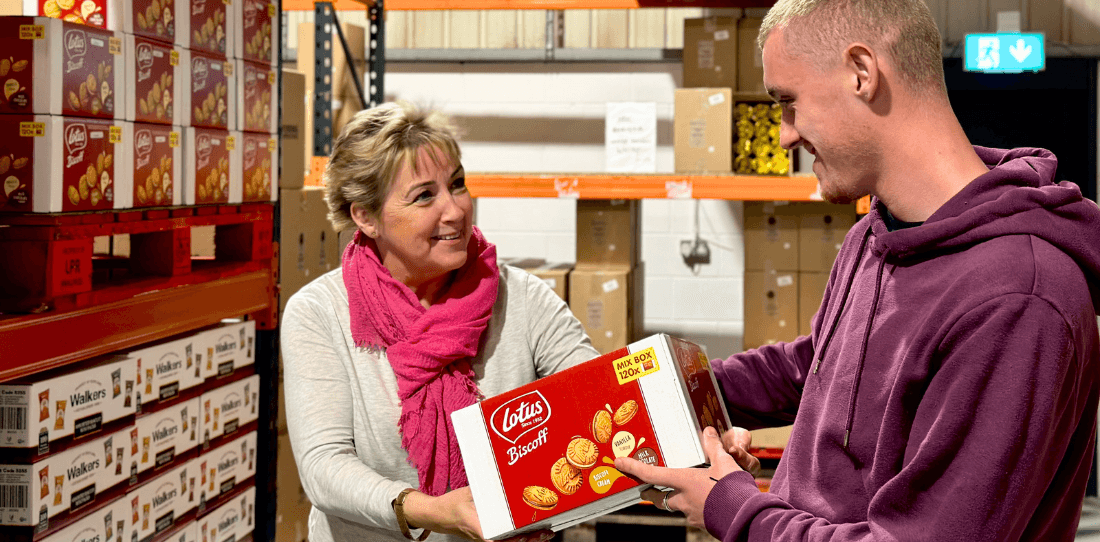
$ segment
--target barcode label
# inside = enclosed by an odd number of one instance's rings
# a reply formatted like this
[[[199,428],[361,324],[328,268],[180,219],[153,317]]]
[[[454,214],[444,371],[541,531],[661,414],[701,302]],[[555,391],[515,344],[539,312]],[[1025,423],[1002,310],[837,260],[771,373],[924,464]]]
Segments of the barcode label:
[[[26,509],[29,505],[29,488],[24,485],[0,485],[0,509]]]
[[[0,407],[0,431],[5,431],[9,430],[16,431],[22,431],[26,429],[27,407],[22,407],[11,406],[7,407]]]

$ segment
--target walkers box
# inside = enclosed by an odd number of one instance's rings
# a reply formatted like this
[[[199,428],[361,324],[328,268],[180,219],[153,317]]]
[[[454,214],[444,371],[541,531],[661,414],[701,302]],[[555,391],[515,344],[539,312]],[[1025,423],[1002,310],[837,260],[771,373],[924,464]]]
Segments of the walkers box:
[[[183,162],[182,130],[179,126],[169,126],[156,124],[132,123],[133,143],[128,155],[133,159],[128,164],[125,174],[132,179],[132,191],[127,195],[128,207],[136,208],[175,205],[182,204]]]
[[[0,80],[4,80],[0,113],[64,115],[110,119],[123,117],[123,100],[125,68],[122,34],[47,17],[0,17],[0,46],[6,58],[0,60]]]
[[[124,428],[115,432],[101,435],[80,445],[27,464],[17,464],[3,461],[0,470],[4,477],[4,489],[10,495],[24,495],[21,499],[11,498],[0,502],[0,538],[38,538],[47,533],[54,532],[75,521],[98,504],[124,495],[130,481],[130,447],[129,430]]]
[[[187,4],[186,15],[178,21],[177,34],[184,33],[180,43],[193,51],[200,51],[224,58],[232,56],[234,32],[232,30],[236,23],[232,0],[176,0]]]
[[[137,360],[137,383],[135,397],[140,412],[154,411],[180,397],[187,398],[198,396],[203,380],[201,376],[200,364],[195,355],[200,346],[198,332],[147,345],[129,352],[128,356]]]
[[[190,20],[190,3],[186,0],[130,0],[124,5],[122,21],[124,33],[135,35],[186,48],[189,44],[187,40]]]
[[[198,542],[198,526],[197,521],[192,520],[177,528],[173,531],[170,531],[157,537],[157,542]]]
[[[130,507],[130,518],[132,525],[132,533],[136,533],[137,542],[149,542],[192,521],[196,516],[199,503],[198,487],[199,477],[197,460],[191,460],[167,471],[130,492],[126,497]]]
[[[243,131],[275,134],[278,130],[278,102],[277,69],[271,65],[241,60],[237,60],[236,70],[239,75],[240,90],[237,94],[237,115],[236,128]]]
[[[43,213],[118,209],[126,207],[125,195],[130,189],[130,179],[125,173],[125,164],[132,137],[131,125],[123,121],[43,115],[0,115],[0,178],[4,188],[0,193],[0,211],[35,212]]]
[[[199,466],[203,470],[200,474],[199,501],[201,515],[208,508],[216,508],[230,498],[239,487],[253,484],[256,471],[257,433],[253,431],[226,443],[201,455],[198,460]]]
[[[134,456],[138,481],[142,483],[173,467],[197,457],[200,431],[199,416],[199,396],[138,418],[135,423],[137,451]]]
[[[230,501],[201,516],[197,522],[198,538],[199,542],[234,542],[248,537],[256,527],[256,492],[255,487],[251,486],[241,492]]]
[[[185,69],[184,86],[180,89],[182,125],[220,129],[238,130],[237,118],[239,71],[235,62],[210,53],[181,50],[181,62],[186,66],[191,66],[189,71]]]
[[[130,542],[127,504],[125,499],[117,499],[95,510],[88,512],[80,519],[60,530],[41,539],[41,542]]]
[[[277,40],[274,34],[277,10],[275,2],[271,0],[236,0],[233,4],[237,21],[234,27],[235,34],[234,41],[235,52],[232,56],[246,60],[265,63],[271,65],[278,65],[278,60],[276,48]]]
[[[202,450],[207,450],[221,445],[222,442],[233,438],[238,430],[249,431],[254,427],[254,423],[258,418],[258,401],[259,375],[253,375],[247,378],[233,382],[205,393],[201,397]]]
[[[699,433],[708,424],[721,432],[731,426],[706,354],[700,346],[662,334],[652,336],[584,363],[455,412],[452,419],[484,535],[492,540],[540,529],[561,529],[639,502],[643,486],[614,469],[613,458],[632,457],[651,465],[680,468],[700,466],[707,461]]]
[[[97,362],[76,370],[59,370],[18,380],[0,385],[0,415],[6,423],[0,433],[0,447],[24,449],[23,451],[3,450],[4,457],[41,457],[74,445],[101,431],[108,431],[131,424],[135,411],[133,395],[136,372],[136,360],[129,358],[116,358]]]
[[[242,196],[241,179],[243,174],[240,132],[201,128],[189,127],[185,129],[184,146],[184,167],[183,200],[184,205],[240,203]]]
[[[255,345],[256,325],[254,319],[245,321],[225,322],[201,332],[200,351],[204,350],[205,354],[200,369],[201,378],[211,387],[219,385],[214,381],[228,377],[246,368],[253,369],[255,361]],[[254,386],[251,390],[254,394],[257,390]]]
[[[182,91],[190,89],[185,86],[190,72],[190,67],[181,63],[181,48],[138,36],[126,35],[126,57],[133,60],[126,65],[125,104],[125,119],[134,122],[154,123],[170,125],[179,125],[183,123],[181,100]]]
[[[74,0],[15,0],[0,6],[0,15],[18,15],[47,17],[62,20],[69,23],[84,25],[101,29],[116,30],[121,30],[123,15],[123,3],[119,0],[82,0],[78,2]]]

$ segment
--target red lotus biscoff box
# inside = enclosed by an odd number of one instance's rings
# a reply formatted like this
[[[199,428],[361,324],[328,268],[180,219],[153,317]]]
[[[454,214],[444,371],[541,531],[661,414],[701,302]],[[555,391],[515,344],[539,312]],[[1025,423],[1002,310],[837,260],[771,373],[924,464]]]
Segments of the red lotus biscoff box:
[[[130,190],[130,178],[125,172],[126,154],[132,137],[129,122],[74,117],[2,115],[0,122],[0,211],[35,212],[61,212],[118,209],[126,207],[125,197],[119,196]]]
[[[63,20],[67,22],[85,25],[110,30],[121,30],[123,17],[122,0],[22,0],[22,10],[17,14],[31,16],[43,16]],[[8,13],[16,14],[9,10]]]
[[[177,34],[182,33],[187,36],[184,45],[195,51],[203,51],[225,58],[231,56],[234,50],[233,39],[236,34],[232,30],[237,23],[233,0],[175,0],[186,4],[189,14],[178,21]]]
[[[0,79],[2,86],[0,97],[0,113],[43,114],[104,118],[122,118],[122,91],[125,72],[123,42],[119,33],[45,17],[0,17]]]
[[[612,461],[619,457],[631,457],[652,465],[676,468],[697,467],[707,461],[700,437],[702,427],[713,426],[721,433],[731,426],[705,351],[698,345],[662,334],[650,337],[577,366],[455,412],[452,417],[483,532],[488,539],[507,538],[523,532],[549,528],[555,531],[636,503],[645,488],[615,469]]]
[[[132,190],[127,196],[126,208],[135,208],[174,205],[179,205],[182,201],[182,175],[183,163],[182,130],[177,126],[168,126],[157,124],[132,123],[133,145],[129,155],[133,159],[124,173],[133,179]]]
[[[277,140],[275,135],[243,132],[242,137],[243,147],[242,151],[243,167],[242,177],[243,187],[242,202],[276,201],[278,195],[276,170],[273,165],[278,156]]]
[[[211,54],[194,51],[182,51],[181,57],[190,70],[184,75],[185,86],[180,89],[182,125],[233,130],[238,129],[238,101],[239,69],[235,60],[227,60]]]
[[[242,171],[241,132],[191,127],[185,129],[184,157],[183,200],[184,205],[234,203],[240,203],[242,199],[241,179]]]
[[[239,86],[237,110],[237,129],[244,131],[259,132],[271,134],[277,133],[278,104],[277,95],[277,74],[275,68],[266,64],[237,60],[238,82]]]
[[[189,73],[189,67],[182,65],[180,51],[177,47],[142,37],[126,35],[126,56],[133,61],[127,63],[125,91],[126,95],[125,119],[134,122],[156,123],[170,125],[179,125],[183,122],[180,95],[186,81],[185,71]]]
[[[185,0],[130,0],[124,4],[123,15],[123,31],[129,34],[145,37],[169,44],[175,44],[182,47],[187,47],[189,43],[187,39],[190,20],[189,3]]]
[[[234,40],[234,57],[273,65],[278,65],[277,52],[274,46],[276,42],[273,33],[277,10],[275,2],[271,0],[236,0],[233,5],[235,6],[237,22],[234,26],[235,35]]]

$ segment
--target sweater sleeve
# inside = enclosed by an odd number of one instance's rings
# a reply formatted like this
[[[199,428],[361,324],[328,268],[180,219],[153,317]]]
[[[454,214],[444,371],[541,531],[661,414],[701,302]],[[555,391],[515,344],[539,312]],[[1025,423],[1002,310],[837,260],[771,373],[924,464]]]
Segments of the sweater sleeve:
[[[353,410],[363,406],[354,404],[349,375],[336,349],[344,344],[343,333],[336,328],[338,320],[324,302],[303,289],[289,300],[281,323],[281,341],[286,412],[290,439],[303,487],[312,505],[324,513],[357,523],[392,530],[399,530],[390,502],[410,484],[382,476],[358,458],[353,437]]]
[[[599,352],[593,347],[581,324],[573,314],[563,300],[542,280],[524,271],[525,276],[529,341],[537,373],[540,378],[574,366],[600,356]]]
[[[774,541],[797,540],[1020,540],[1046,489],[1053,482],[1082,413],[1088,391],[1079,389],[1081,364],[1076,358],[1074,333],[1064,317],[1046,301],[1033,295],[1011,294],[971,309],[947,329],[931,365],[934,372],[919,404],[898,472],[871,497],[866,521],[840,525],[796,508],[774,495],[746,492],[747,477],[733,474],[722,479],[708,497],[704,510],[708,530],[722,540]]]
[[[802,336],[792,342],[764,346],[712,362],[712,367],[725,397],[727,409],[734,425],[750,429],[788,425],[793,421],[800,402],[802,391],[813,355],[813,346],[809,336]]]

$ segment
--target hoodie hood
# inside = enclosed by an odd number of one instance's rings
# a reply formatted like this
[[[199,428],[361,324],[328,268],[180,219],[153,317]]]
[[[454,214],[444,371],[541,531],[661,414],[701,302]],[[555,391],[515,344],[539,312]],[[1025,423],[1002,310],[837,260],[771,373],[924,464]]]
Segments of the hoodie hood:
[[[1084,198],[1077,184],[1066,181],[1054,182],[1058,159],[1048,150],[1029,148],[1002,150],[975,146],[975,151],[991,170],[970,183],[939,209],[920,227],[888,232],[882,219],[874,220],[872,227],[874,231],[873,250],[898,263],[917,258],[926,258],[938,252],[957,250],[995,238],[1010,235],[1033,235],[1059,248],[1077,262],[1087,277],[1095,311],[1100,314],[1100,228],[1100,209],[1095,202]],[[876,200],[875,211],[881,211],[882,204]]]

